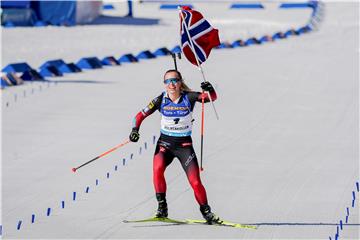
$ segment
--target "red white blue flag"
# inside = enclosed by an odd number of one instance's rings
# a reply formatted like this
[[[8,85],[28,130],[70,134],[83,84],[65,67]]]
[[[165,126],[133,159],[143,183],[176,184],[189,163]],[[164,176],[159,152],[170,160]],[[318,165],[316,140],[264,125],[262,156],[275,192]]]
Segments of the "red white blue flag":
[[[187,6],[181,7],[180,17],[180,21],[181,25],[180,29],[181,35],[181,45],[182,51],[188,60],[194,65],[198,66],[196,59],[197,56],[200,65],[207,60],[210,54],[212,48],[220,45],[218,30],[212,27],[206,19],[202,15],[200,12],[193,10]],[[194,54],[193,49],[196,54],[196,57]]]

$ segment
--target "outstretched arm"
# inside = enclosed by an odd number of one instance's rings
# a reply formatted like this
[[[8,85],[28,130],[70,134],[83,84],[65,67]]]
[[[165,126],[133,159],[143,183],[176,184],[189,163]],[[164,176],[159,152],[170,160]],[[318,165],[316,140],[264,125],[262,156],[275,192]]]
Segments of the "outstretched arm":
[[[146,107],[136,114],[135,118],[133,120],[133,128],[135,128],[139,129],[143,120],[150,115],[160,108],[162,98],[162,94],[161,94],[150,102]]]
[[[129,138],[131,141],[136,142],[138,141],[140,136],[139,134],[139,130],[142,122],[145,118],[149,116],[153,113],[160,108],[161,103],[162,99],[162,94],[161,94],[150,102],[146,107],[136,114],[136,115],[133,120],[132,129]]]

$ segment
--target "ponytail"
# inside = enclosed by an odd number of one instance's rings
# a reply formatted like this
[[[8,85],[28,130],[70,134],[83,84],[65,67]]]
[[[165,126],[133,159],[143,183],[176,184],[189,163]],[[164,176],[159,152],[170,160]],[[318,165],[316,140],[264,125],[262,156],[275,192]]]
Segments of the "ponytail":
[[[193,90],[189,88],[184,81],[185,80],[182,80],[180,90],[181,88],[181,91],[191,92]]]

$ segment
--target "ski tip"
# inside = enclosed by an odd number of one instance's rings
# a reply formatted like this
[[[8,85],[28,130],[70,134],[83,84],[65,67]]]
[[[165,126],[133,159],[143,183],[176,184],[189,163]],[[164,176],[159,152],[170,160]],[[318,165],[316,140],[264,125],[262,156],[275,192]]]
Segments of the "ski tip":
[[[187,222],[179,220],[177,220],[165,217],[164,218],[152,217],[151,218],[136,220],[123,220],[123,223],[137,223],[154,222],[161,222],[177,224],[186,224]]]
[[[73,170],[71,171],[75,173],[77,169],[75,168],[70,169]]]

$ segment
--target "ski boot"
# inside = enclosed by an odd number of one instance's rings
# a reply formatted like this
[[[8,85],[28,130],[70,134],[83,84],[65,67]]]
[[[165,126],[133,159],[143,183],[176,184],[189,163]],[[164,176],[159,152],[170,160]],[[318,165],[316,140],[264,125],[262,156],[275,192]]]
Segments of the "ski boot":
[[[158,202],[158,208],[155,217],[160,218],[167,218],[168,216],[168,211],[167,204],[165,196],[165,193],[156,193],[156,197]]]
[[[200,210],[203,216],[207,223],[207,224],[211,225],[214,224],[218,224],[222,223],[222,222],[218,216],[211,212],[211,209],[209,205],[205,204],[200,206]]]

